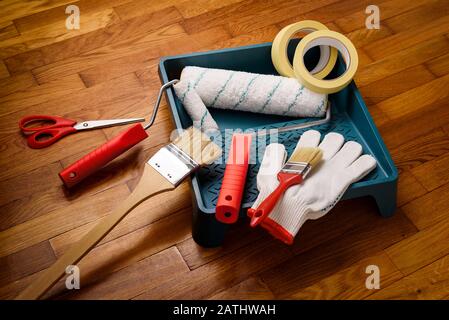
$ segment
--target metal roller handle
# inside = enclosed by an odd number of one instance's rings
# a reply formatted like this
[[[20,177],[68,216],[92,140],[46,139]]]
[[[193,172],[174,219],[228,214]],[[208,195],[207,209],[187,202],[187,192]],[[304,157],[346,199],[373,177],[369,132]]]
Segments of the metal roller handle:
[[[300,124],[296,124],[280,128],[276,128],[279,133],[289,131],[302,129],[314,126],[322,125],[328,123],[331,119],[331,105],[329,101],[328,102],[328,107],[326,112],[326,116],[322,119],[303,123]],[[259,136],[263,136],[267,135],[270,131],[271,130],[262,130],[255,135]]]
[[[155,121],[156,115],[158,111],[162,97],[163,92],[169,87],[175,84],[180,81],[178,79],[174,79],[162,85],[159,91],[157,99],[155,103],[151,117],[149,121],[149,123],[144,126],[144,130],[145,130],[151,127]]]

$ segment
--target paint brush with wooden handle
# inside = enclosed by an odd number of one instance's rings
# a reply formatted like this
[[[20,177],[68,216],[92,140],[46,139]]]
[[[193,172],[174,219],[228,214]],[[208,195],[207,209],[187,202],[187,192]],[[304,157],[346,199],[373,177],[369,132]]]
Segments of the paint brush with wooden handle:
[[[42,275],[21,293],[16,299],[38,299],[64,275],[67,266],[76,264],[99,242],[133,209],[145,200],[157,194],[175,189],[185,178],[202,165],[209,164],[216,160],[221,154],[221,148],[215,144],[205,135],[195,128],[191,127],[183,132],[174,142],[169,144],[161,149],[146,162],[143,174],[138,184],[130,196],[112,213],[104,218],[77,243],[62,255],[51,267],[44,271]]]

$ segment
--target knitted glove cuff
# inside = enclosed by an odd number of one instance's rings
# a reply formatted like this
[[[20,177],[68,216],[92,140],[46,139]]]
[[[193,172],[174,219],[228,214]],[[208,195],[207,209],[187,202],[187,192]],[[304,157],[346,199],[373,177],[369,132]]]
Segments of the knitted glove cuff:
[[[290,197],[284,197],[280,204],[278,204],[277,209],[278,210],[274,209],[268,218],[269,218],[279,225],[283,227],[294,238],[298,232],[300,228],[308,218],[308,214],[312,211],[306,202],[302,198]]]
[[[294,238],[289,231],[287,231],[284,227],[280,225],[269,217],[267,217],[262,221],[261,226],[265,229],[275,238],[276,238],[289,245],[293,244]]]

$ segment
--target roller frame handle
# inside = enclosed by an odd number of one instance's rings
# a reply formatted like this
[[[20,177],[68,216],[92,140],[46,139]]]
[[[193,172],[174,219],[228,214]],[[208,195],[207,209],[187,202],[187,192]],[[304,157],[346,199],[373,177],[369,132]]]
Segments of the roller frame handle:
[[[112,139],[83,157],[59,173],[60,178],[67,187],[70,188],[98,170],[117,157],[141,141],[148,137],[148,135],[140,123],[129,128]]]
[[[216,207],[216,219],[223,223],[230,224],[234,223],[238,220],[246,179],[249,164],[252,135],[250,134],[234,134],[232,140],[228,161],[226,166],[223,180]]]

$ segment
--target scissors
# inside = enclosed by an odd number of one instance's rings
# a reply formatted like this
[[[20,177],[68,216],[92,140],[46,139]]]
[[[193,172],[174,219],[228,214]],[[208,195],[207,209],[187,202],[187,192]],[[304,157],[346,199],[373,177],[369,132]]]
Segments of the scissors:
[[[102,128],[139,122],[144,121],[144,118],[117,119],[76,122],[76,121],[57,116],[41,115],[32,115],[21,118],[18,125],[24,134],[28,135],[27,140],[28,146],[34,149],[38,149],[46,147],[54,143],[58,140],[65,136],[78,131]],[[46,122],[52,124],[37,126],[30,126],[34,122]]]

